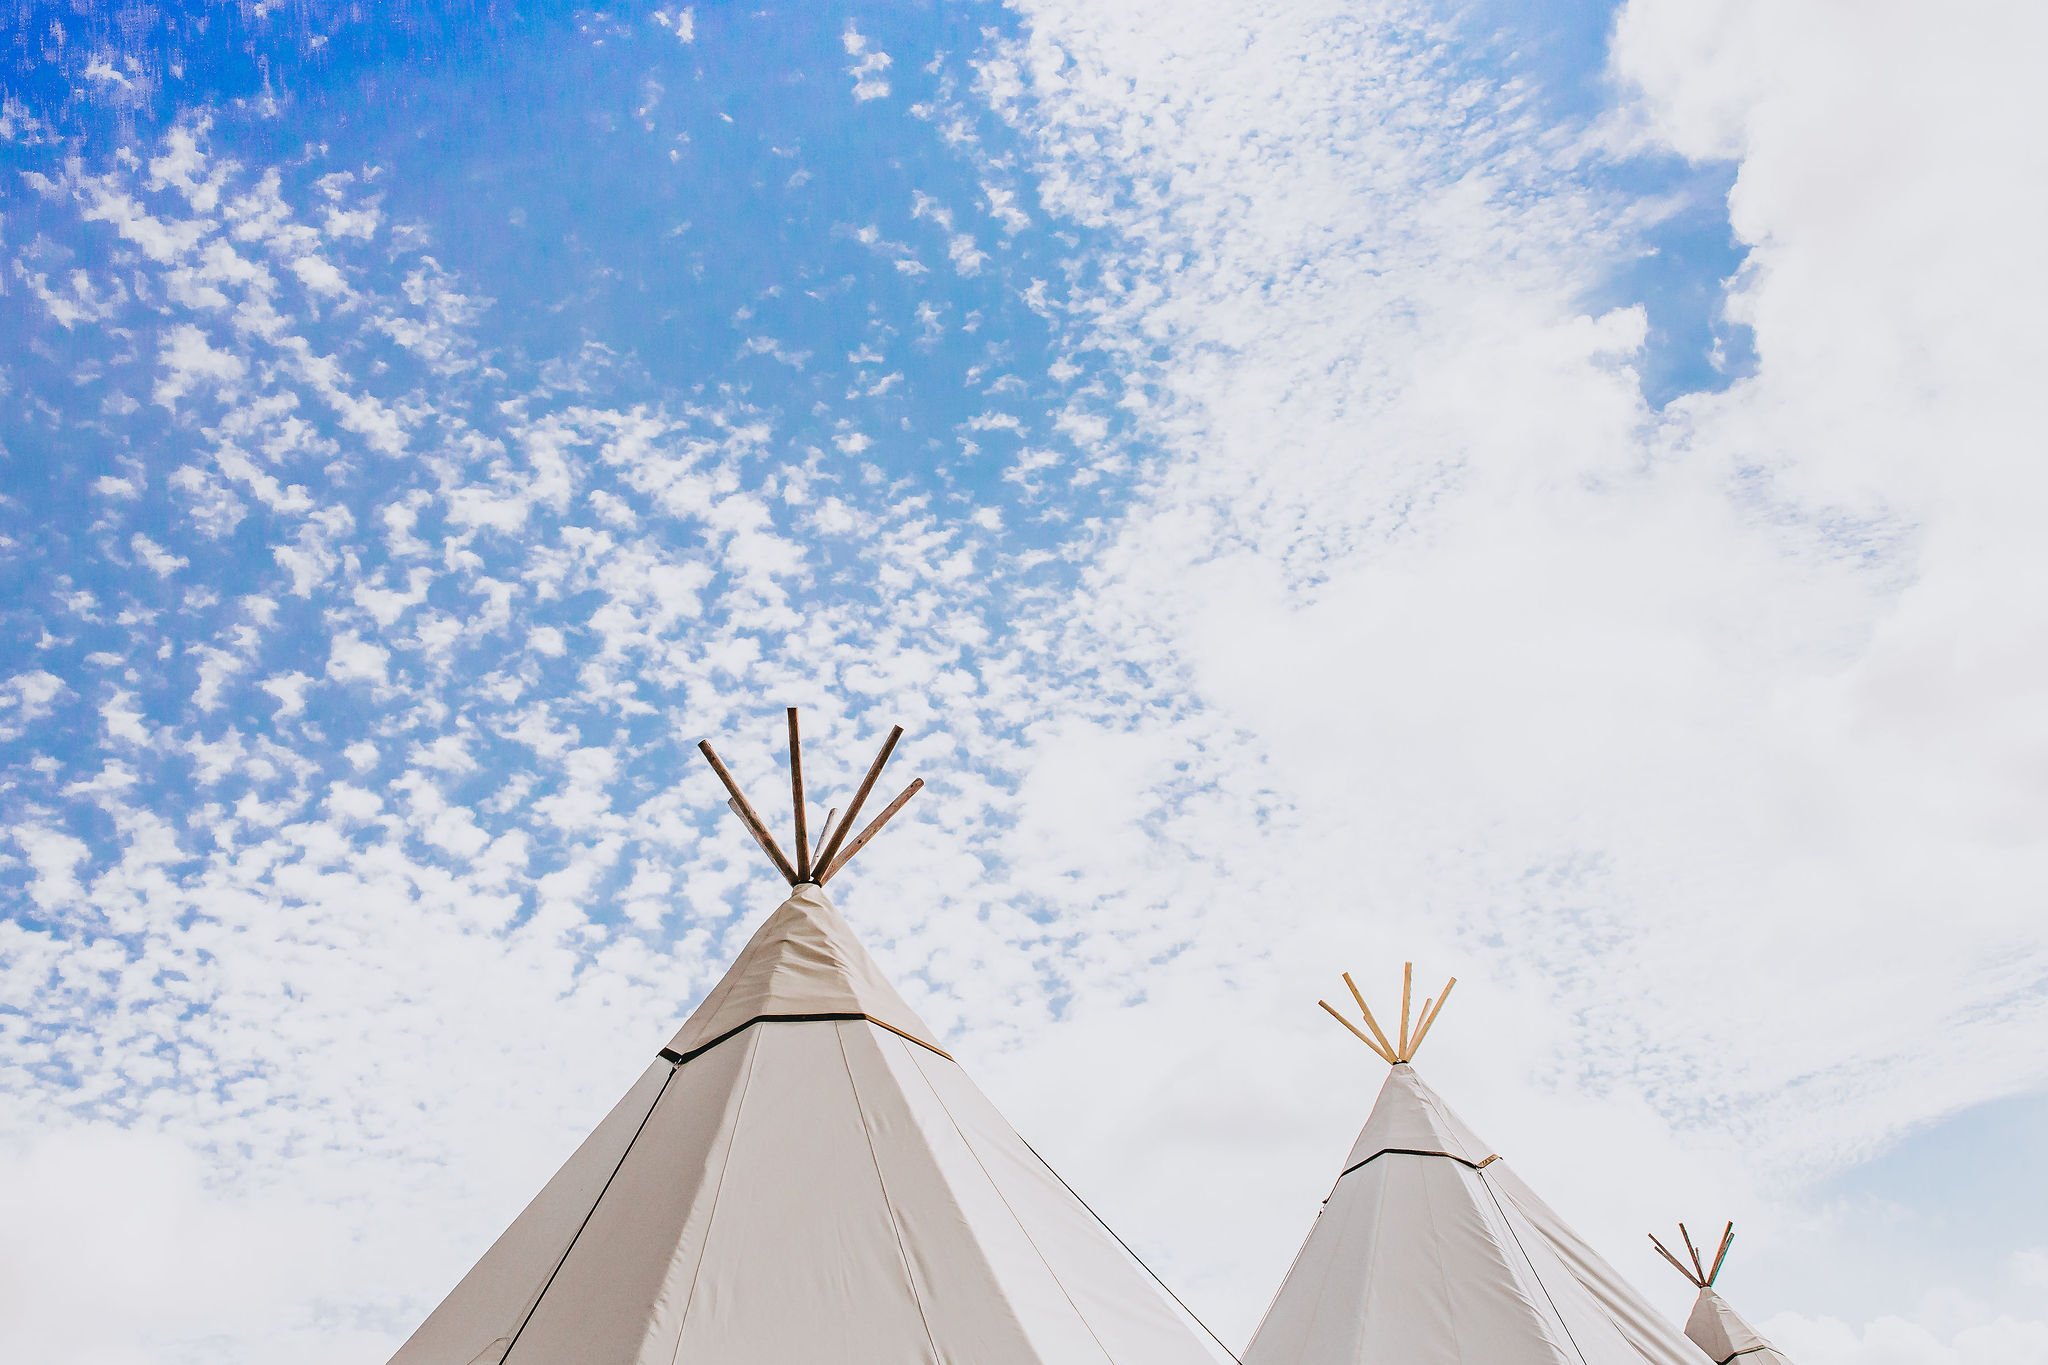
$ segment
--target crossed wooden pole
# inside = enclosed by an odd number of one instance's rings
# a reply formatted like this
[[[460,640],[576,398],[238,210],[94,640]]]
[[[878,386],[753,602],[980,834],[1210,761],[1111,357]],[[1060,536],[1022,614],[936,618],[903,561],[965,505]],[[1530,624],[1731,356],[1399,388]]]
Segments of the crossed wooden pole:
[[[1649,1235],[1654,1247],[1676,1269],[1698,1288],[1704,1289],[1713,1285],[1724,1263],[1733,1240],[1733,1229],[1731,1220],[1726,1226],[1710,1268],[1706,1266],[1700,1253],[1693,1243],[1683,1222],[1678,1225],[1683,1243],[1691,1261],[1691,1268],[1682,1262],[1653,1233]]]
[[[699,742],[699,748],[730,795],[728,805],[790,885],[825,884],[851,861],[924,785],[921,778],[915,779],[848,843],[845,839],[904,732],[902,726],[894,726],[846,808],[845,816],[835,823],[836,809],[829,811],[814,847],[809,838],[797,707],[787,707],[788,737],[796,860],[793,864],[707,740]]]
[[[1413,963],[1404,963],[1400,1015],[1396,1037],[1390,1040],[1375,1018],[1350,973],[1343,973],[1343,979],[1371,1032],[1370,1037],[1326,1001],[1317,1001],[1320,1006],[1355,1036],[1389,1064],[1404,1064],[1411,1061],[1456,983],[1456,977],[1450,978],[1440,995],[1425,1000],[1420,1010],[1414,1014],[1414,1031],[1410,1032]]]

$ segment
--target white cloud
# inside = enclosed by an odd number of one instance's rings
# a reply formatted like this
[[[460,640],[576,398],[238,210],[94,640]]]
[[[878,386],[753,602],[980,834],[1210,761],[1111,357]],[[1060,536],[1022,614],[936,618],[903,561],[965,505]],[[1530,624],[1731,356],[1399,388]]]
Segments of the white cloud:
[[[306,703],[306,692],[315,680],[303,673],[294,671],[265,678],[258,686],[276,700],[278,708],[277,713],[280,718],[286,718],[303,713]],[[329,670],[331,676],[334,666],[331,660]]]
[[[1940,1331],[1905,1316],[1888,1314],[1858,1326],[1834,1318],[1779,1314],[1758,1327],[1800,1365],[2030,1365],[2048,1357],[2048,1321],[1993,1317]]]
[[[652,16],[653,22],[673,33],[680,42],[687,44],[695,41],[694,7],[680,7],[674,10],[657,9]]]
[[[198,684],[193,693],[193,704],[202,711],[212,711],[220,707],[223,690],[229,681],[248,666],[245,659],[231,652],[207,646],[194,646],[191,652],[199,659]]]
[[[25,727],[52,713],[55,700],[71,690],[62,678],[45,670],[38,669],[11,676],[0,684],[0,741],[11,741],[24,733]]]
[[[1814,1163],[1851,1161],[1882,1135],[2024,1079],[2038,944],[2010,889],[2038,884],[2030,653],[2041,596],[2026,554],[2031,487],[1986,457],[2036,342],[1990,326],[1971,352],[1939,301],[1992,318],[1979,278],[1930,255],[1927,291],[1897,267],[1936,227],[1828,219],[1819,115],[1775,121],[1801,74],[1763,61],[1784,42],[1744,40],[1742,70],[1673,59],[1648,19],[1624,40],[1648,102],[1632,134],[1744,152],[1737,221],[1756,250],[1736,297],[1765,344],[1758,380],[1652,413],[1635,386],[1645,315],[1589,308],[1642,211],[1589,189],[1558,140],[1447,61],[1440,35],[1339,10],[1038,9],[1017,44],[987,53],[982,89],[1030,139],[988,163],[1075,242],[1058,285],[976,264],[1048,321],[1060,412],[981,377],[947,422],[992,401],[1023,408],[1041,443],[1000,468],[1033,491],[933,490],[814,446],[878,427],[822,398],[803,419],[702,394],[669,410],[606,410],[602,360],[579,361],[572,390],[484,375],[477,303],[394,230],[362,248],[357,191],[336,180],[309,209],[281,179],[172,142],[150,172],[232,233],[109,210],[109,229],[161,243],[129,272],[173,320],[112,300],[142,357],[197,338],[170,396],[219,391],[227,411],[178,423],[193,445],[164,487],[273,554],[233,560],[277,606],[209,645],[168,612],[86,667],[148,667],[151,646],[191,647],[209,720],[128,682],[86,745],[191,764],[191,789],[136,810],[132,771],[40,755],[117,840],[107,868],[70,834],[44,842],[33,887],[118,926],[61,944],[0,918],[0,985],[34,979],[45,1031],[1,1034],[0,1134],[96,1105],[217,1147],[90,1148],[149,1177],[137,1223],[29,1202],[77,1225],[25,1282],[49,1305],[0,1325],[0,1350],[39,1359],[118,1239],[139,1267],[175,1246],[330,1247],[275,1274],[321,1288],[316,1307],[261,1267],[164,1310],[150,1289],[60,1349],[153,1358],[236,1325],[212,1358],[376,1358],[532,1190],[623,1081],[622,1019],[667,1021],[763,912],[753,855],[701,781],[670,780],[673,734],[731,734],[742,773],[774,771],[762,696],[813,704],[820,792],[849,787],[879,715],[912,725],[902,764],[935,780],[847,890],[864,935],[1024,1129],[1236,1337],[1273,1283],[1370,1097],[1352,1046],[1308,1005],[1344,964],[1376,974],[1410,954],[1469,982],[1432,1040],[1432,1074],[1603,1247],[1634,1248],[1644,1191],[1787,1224]],[[1903,1308],[1903,1328],[1841,1314],[1840,1359],[2031,1348],[2027,1323]],[[303,330],[276,278],[317,249],[365,300]],[[972,317],[950,299],[875,317],[853,365]],[[1895,348],[1927,364],[1857,417],[1855,372]],[[0,725],[49,714],[66,684],[40,671],[0,689]],[[370,686],[302,724],[315,676]],[[1937,1028],[1871,1006],[1921,989]],[[161,534],[210,576],[227,547]],[[129,609],[114,586],[49,625]],[[1914,946],[1911,981],[1860,939]],[[348,1214],[312,1240],[299,1201]],[[1917,458],[1893,431],[1956,433]],[[808,354],[765,335],[756,353],[802,367]],[[1586,1132],[1615,1136],[1612,1161],[1583,1161]],[[1006,231],[1031,221],[984,190]],[[361,350],[391,356],[372,393]]]
[[[131,196],[103,182],[90,182],[83,187],[88,197],[81,214],[87,221],[107,221],[126,239],[136,244],[149,259],[161,263],[175,261],[189,252],[215,225],[209,220],[166,221],[150,214]]]
[[[983,89],[1032,141],[1047,211],[1112,234],[1103,286],[1067,300],[1041,293],[1069,351],[1113,356],[1142,449],[1163,451],[1130,515],[1074,552],[1082,580],[1063,668],[1102,714],[1174,739],[1190,767],[1151,779],[1154,800],[1184,792],[1119,853],[1074,874],[1099,901],[1121,886],[1187,927],[1190,974],[1237,943],[1227,906],[1259,905],[1276,995],[1245,984],[1234,1009],[1275,1020],[1328,982],[1305,974],[1345,953],[1395,961],[1433,942],[1496,982],[1525,976],[1557,1065],[1500,1056],[1466,1075],[1477,1094],[1526,1096],[1525,1131],[1570,1105],[1613,1113],[1648,1088],[1663,1132],[1716,1133],[1780,1184],[1973,1101],[2038,1083],[2040,936],[2026,926],[2048,865],[2012,837],[2047,792],[2013,765],[2045,602],[2030,516],[2036,472],[2010,459],[2040,341],[1994,297],[2031,286],[2041,258],[2018,241],[2043,185],[2013,121],[1963,99],[1937,128],[1897,96],[1919,25],[1895,7],[1834,53],[1835,21],[1765,6],[1633,6],[1621,21],[1621,72],[1648,82],[1646,123],[1687,152],[1742,151],[1731,215],[1752,253],[1730,306],[1757,329],[1758,376],[1651,412],[1636,380],[1644,316],[1584,307],[1625,255],[1634,211],[1504,111],[1475,120],[1472,84],[1425,27],[1386,17],[1332,45],[1325,10],[1243,13],[1039,4],[1016,44],[983,64]],[[1225,1268],[1280,1263],[1301,1231],[1238,1208],[1230,1247],[1205,1241],[1237,1322],[1257,1313],[1258,1284]],[[1931,60],[1944,90],[2012,91],[2026,43],[2011,35]],[[1625,1248],[1601,1188],[1619,1175],[1558,1165],[1553,1198]],[[1065,414],[1060,430],[1098,461],[1131,439],[1098,403]],[[1184,847],[1230,890],[1146,888],[1167,847]],[[1945,930],[1913,965],[1914,1025],[1881,1002],[1907,987],[1894,953],[1937,912]],[[1135,1217],[1189,1250],[1201,1239],[1163,1188]],[[1400,109],[1400,125],[1325,117],[1329,109]],[[1348,1096],[1319,1123],[1336,1139],[1364,1102]],[[1553,1093],[1528,1095],[1512,1071],[1553,1070]],[[1109,1182],[1142,1183],[1127,1163],[1104,1162]],[[1847,167],[1884,167],[1850,193]]]
[[[147,536],[138,532],[130,537],[130,548],[144,566],[160,578],[166,578],[181,569],[189,567],[190,559],[175,555]]]
[[[323,221],[324,230],[330,237],[366,241],[373,239],[382,220],[381,212],[373,203],[349,208],[333,206],[326,211]]]
[[[174,326],[165,335],[158,357],[164,373],[154,387],[153,398],[160,406],[173,407],[179,399],[203,384],[226,389],[245,377],[247,363],[234,352],[215,348],[204,331],[194,325],[187,323]]]
[[[236,1321],[247,1340],[281,1345],[292,1324],[289,1310],[279,1311],[299,1284],[334,1273],[343,1261],[318,1243],[344,1234],[333,1211],[289,1194],[250,1198],[226,1192],[209,1180],[206,1158],[169,1135],[103,1124],[55,1125],[30,1143],[13,1147],[0,1165],[0,1194],[16,1235],[0,1240],[0,1275],[10,1287],[10,1310],[0,1317],[0,1355],[19,1360],[67,1360],[112,1365],[146,1359],[165,1343],[211,1333],[219,1322]],[[375,1352],[380,1340],[360,1327],[337,1324],[316,1346],[301,1339],[284,1349],[294,1358],[334,1363]]]
[[[345,295],[350,292],[345,277],[329,260],[317,255],[306,255],[291,262],[291,270],[312,293],[330,297]]]
[[[885,97],[892,92],[885,74],[892,62],[889,54],[873,47],[849,19],[842,33],[842,44],[847,54],[855,59],[847,69],[854,79],[853,95],[856,101],[864,102]]]
[[[356,605],[364,609],[382,627],[389,627],[408,611],[424,602],[433,576],[431,570],[415,568],[408,572],[404,590],[380,588],[366,582],[358,584],[353,591],[352,598]]]
[[[13,830],[12,839],[24,851],[31,873],[28,895],[41,910],[58,911],[77,903],[85,893],[78,876],[78,867],[90,858],[90,850],[82,841],[64,832],[32,825]]]
[[[332,642],[326,670],[327,676],[343,682],[361,681],[383,686],[388,680],[389,650],[363,639],[354,632],[343,631],[336,634]]]
[[[145,746],[150,743],[150,734],[141,711],[134,706],[135,694],[116,688],[99,709],[103,725],[108,738],[124,743]]]
[[[173,126],[165,135],[163,152],[148,161],[148,187],[154,191],[173,186],[183,195],[193,212],[203,214],[214,212],[218,204],[220,188],[230,170],[209,158],[203,144],[212,127],[209,121],[202,120]]]

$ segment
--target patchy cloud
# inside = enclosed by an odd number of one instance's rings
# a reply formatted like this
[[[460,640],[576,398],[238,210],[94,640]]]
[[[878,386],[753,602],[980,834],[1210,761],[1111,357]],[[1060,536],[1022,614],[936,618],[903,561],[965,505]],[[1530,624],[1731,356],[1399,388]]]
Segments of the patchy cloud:
[[[854,59],[846,70],[854,78],[853,95],[856,101],[864,102],[887,97],[892,91],[886,74],[892,62],[889,54],[872,45],[849,20],[842,33],[842,44],[847,55]]]
[[[1894,11],[1844,35],[1769,7],[1634,4],[1621,13],[1597,117],[1557,112],[1537,77],[1430,13],[1037,4],[929,34],[878,11],[773,56],[704,67],[692,10],[581,19],[493,51],[530,99],[465,106],[488,146],[433,136],[437,91],[409,85],[342,125],[324,100],[232,105],[102,143],[8,104],[0,122],[38,169],[6,239],[6,448],[53,454],[0,504],[6,546],[34,567],[5,613],[0,947],[0,1131],[17,1231],[0,1234],[0,1277],[30,1286],[30,1311],[0,1316],[0,1355],[237,1360],[378,1358],[461,1272],[710,982],[774,897],[689,746],[712,734],[759,796],[772,789],[781,703],[808,708],[818,793],[844,792],[887,723],[908,726],[901,764],[931,783],[844,893],[865,938],[1021,1125],[1228,1337],[1248,1331],[1369,1100],[1371,1075],[1311,1004],[1347,966],[1379,981],[1405,957],[1465,981],[1432,1042],[1432,1076],[1559,1206],[1654,1289],[1640,1227],[1703,1207],[1744,1222],[1750,1311],[1809,1360],[1958,1360],[2035,1341],[2034,1236],[1932,1270],[1853,1226],[1872,1200],[1903,1226],[1972,1192],[1871,1175],[1885,1146],[2042,1083],[2035,689],[2041,601],[2024,401],[2040,344],[2024,319],[2037,150],[1973,92],[2027,90],[2025,39],[1974,38],[1951,66]],[[1646,399],[1644,369],[1670,329],[1628,271],[1668,258],[1682,158],[1728,158],[1699,238],[1734,236],[1743,257],[1681,281],[1756,344],[1754,367],[1704,356],[1677,399]],[[1894,117],[1915,65],[1948,101]],[[761,104],[764,70],[831,96]],[[118,1245],[120,1304],[91,1314]]]

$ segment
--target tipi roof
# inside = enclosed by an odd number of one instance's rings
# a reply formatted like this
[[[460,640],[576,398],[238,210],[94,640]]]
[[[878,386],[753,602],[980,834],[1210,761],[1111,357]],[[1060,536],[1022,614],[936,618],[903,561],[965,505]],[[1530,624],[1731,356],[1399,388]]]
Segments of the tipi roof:
[[[667,1051],[678,1061],[688,1060],[757,1021],[775,1019],[865,1019],[944,1055],[933,1033],[884,976],[821,886],[804,882],[792,888],[789,898],[762,924],[722,978],[670,1041]]]
[[[1652,1234],[1650,1239],[1658,1252],[1700,1291],[1685,1326],[1685,1335],[1718,1365],[1726,1365],[1740,1358],[1744,1365],[1790,1365],[1789,1358],[1768,1342],[1714,1288],[1733,1241],[1733,1222],[1728,1223],[1710,1266],[1704,1260],[1681,1222],[1680,1237],[1690,1261],[1690,1267]]]
[[[1427,1002],[1411,1028],[1407,980],[1397,1035],[1387,1037],[1352,987],[1371,1034],[1344,1023],[1393,1066],[1325,1204],[1243,1357],[1244,1365],[1354,1365],[1362,1360],[1434,1365],[1703,1365],[1698,1352],[1523,1183],[1416,1072],[1411,1059],[1436,1015]]]
[[[679,1032],[574,1154],[393,1358],[392,1365],[670,1365],[687,1361],[763,1365],[1012,1365],[1095,1361],[1123,1365],[1215,1365],[1200,1328],[1005,1121],[883,976],[818,882],[835,870],[829,830],[792,889]]]

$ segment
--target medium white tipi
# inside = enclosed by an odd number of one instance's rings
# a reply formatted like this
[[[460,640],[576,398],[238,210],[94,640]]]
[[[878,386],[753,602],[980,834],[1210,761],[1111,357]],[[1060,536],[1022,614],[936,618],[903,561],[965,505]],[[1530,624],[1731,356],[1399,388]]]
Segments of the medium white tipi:
[[[1324,1002],[1326,1009],[1393,1067],[1332,1191],[1243,1357],[1244,1365],[1640,1365],[1704,1365],[1698,1352],[1522,1182],[1416,1074],[1411,1061],[1456,981],[1410,1018],[1412,964],[1405,974],[1396,1038],[1386,1037],[1348,974],[1344,977],[1371,1033],[1366,1033]]]
[[[392,1365],[1027,1365],[1089,1361],[1128,1365],[1216,1365],[1202,1329],[1002,1118],[878,969],[822,887],[922,785],[915,782],[842,851],[841,844],[902,731],[894,731],[835,829],[830,822],[814,853],[806,836],[794,708],[790,733],[798,860],[791,865],[707,744],[703,746],[738,814],[794,888],[638,1082],[393,1358]]]
[[[1790,1365],[1790,1359],[1768,1342],[1720,1296],[1714,1287],[1733,1241],[1732,1221],[1726,1227],[1711,1266],[1705,1264],[1682,1222],[1679,1226],[1682,1240],[1691,1263],[1689,1267],[1652,1234],[1652,1246],[1700,1291],[1685,1326],[1685,1335],[1718,1365],[1728,1365],[1740,1357],[1746,1365]]]

